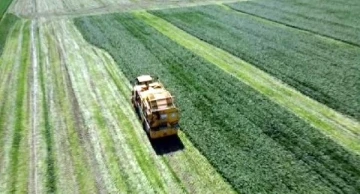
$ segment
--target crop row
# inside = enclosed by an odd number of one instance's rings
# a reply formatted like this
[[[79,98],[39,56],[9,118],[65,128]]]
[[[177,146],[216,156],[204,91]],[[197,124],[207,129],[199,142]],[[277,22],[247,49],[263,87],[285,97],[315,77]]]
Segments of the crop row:
[[[203,6],[205,7],[183,8],[155,11],[153,13],[167,20],[187,32],[234,55],[239,57],[292,86],[304,94],[338,111],[353,116],[360,121],[360,87],[360,71],[359,66],[360,56],[358,55],[360,48],[319,37],[319,36],[288,27],[279,24],[238,12],[224,6]]]
[[[360,38],[358,34],[360,27],[358,20],[360,16],[360,5],[359,1],[350,1],[352,0],[340,1],[332,0],[326,1],[318,0],[314,1],[308,0],[296,0],[292,1],[284,0],[261,0],[259,1],[251,1],[227,4],[232,8],[239,11],[255,15],[298,28],[310,31],[317,33],[353,44],[360,46]]]
[[[88,41],[110,53],[126,77],[130,80],[141,74],[147,74],[158,75],[172,93],[176,96],[178,105],[182,112],[181,128],[214,166],[233,186],[237,191],[245,193],[266,192],[282,193],[331,192],[341,192],[348,193],[359,192],[360,188],[356,185],[359,177],[359,157],[348,152],[303,121],[243,83],[170,40],[142,21],[129,14],[97,16],[75,19],[75,23]],[[188,18],[196,20],[195,17]]]

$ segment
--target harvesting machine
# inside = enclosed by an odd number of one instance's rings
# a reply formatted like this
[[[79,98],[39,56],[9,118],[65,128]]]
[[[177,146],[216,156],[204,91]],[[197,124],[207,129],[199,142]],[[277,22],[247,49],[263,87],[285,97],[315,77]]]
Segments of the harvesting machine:
[[[136,78],[135,82],[133,85],[132,98],[132,102],[135,109],[142,123],[145,130],[149,135],[151,139],[161,138],[167,136],[176,135],[179,128],[179,118],[180,120],[179,112],[177,108],[174,103],[174,99],[170,92],[166,90],[159,80],[154,80],[151,76],[147,75],[143,75]]]

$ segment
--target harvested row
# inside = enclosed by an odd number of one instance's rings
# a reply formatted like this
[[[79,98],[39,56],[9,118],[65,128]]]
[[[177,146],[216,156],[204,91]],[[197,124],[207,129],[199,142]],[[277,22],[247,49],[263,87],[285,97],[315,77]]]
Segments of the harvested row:
[[[359,66],[360,56],[360,48],[326,39],[313,34],[304,32],[245,14],[243,14],[222,6],[202,6],[204,7],[184,8],[156,11],[151,12],[167,20],[183,30],[240,58],[250,63],[290,85],[306,95],[340,112],[344,113],[353,117],[360,121],[360,70]]]
[[[5,193],[16,192],[27,192],[29,169],[29,158],[28,145],[29,131],[27,127],[30,123],[31,112],[29,112],[30,108],[28,101],[29,99],[29,71],[31,66],[30,53],[30,21],[17,21],[10,30],[9,37],[7,42],[4,48],[4,52],[0,61],[0,178],[0,190]]]
[[[236,10],[275,21],[287,25],[316,33],[342,41],[355,45],[360,46],[360,38],[358,34],[360,30],[360,24],[357,19],[360,17],[360,5],[359,1],[354,1],[348,0],[344,1],[330,0],[326,1],[318,0],[315,1],[311,0],[296,0],[292,1],[284,0],[261,0],[259,1],[252,1],[230,4],[226,4],[230,7]]]
[[[177,98],[182,114],[181,126],[183,130],[214,166],[233,186],[237,191],[245,193],[267,192],[282,193],[305,193],[309,191],[325,193],[338,192],[350,193],[358,192],[360,188],[356,184],[359,172],[359,156],[348,152],[305,122],[259,93],[232,76],[185,49],[140,20],[129,14],[116,14],[103,16],[80,18],[76,19],[75,23],[88,41],[110,53],[129,80],[143,73],[157,75],[162,79],[166,86]],[[163,27],[169,33],[179,33],[168,28]]]

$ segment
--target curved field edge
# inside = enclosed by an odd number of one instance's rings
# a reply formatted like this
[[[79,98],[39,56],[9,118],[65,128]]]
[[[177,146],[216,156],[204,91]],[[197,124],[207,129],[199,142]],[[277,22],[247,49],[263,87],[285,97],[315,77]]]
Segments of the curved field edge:
[[[319,192],[354,192],[359,189],[355,185],[358,169],[358,156],[349,152],[293,114],[270,100],[265,96],[241,82],[237,78],[208,62],[165,36],[149,25],[129,14],[114,14],[81,18],[76,18],[75,23],[87,40],[96,46],[109,52],[127,78],[131,79],[143,73],[159,76],[173,94],[177,97],[178,105],[182,112],[182,118],[181,123],[182,129],[196,146],[216,168],[234,187],[238,191],[246,193],[269,191],[281,193],[299,193],[308,191]]]
[[[135,15],[174,41],[216,65],[227,72],[235,76],[242,81],[282,106],[288,109],[292,112],[312,125],[347,149],[360,155],[360,142],[359,138],[360,130],[360,125],[357,121],[353,120],[318,102],[302,94],[289,86],[241,59],[234,56],[227,52],[209,44],[197,38],[178,28],[165,20],[146,12],[137,12]]]

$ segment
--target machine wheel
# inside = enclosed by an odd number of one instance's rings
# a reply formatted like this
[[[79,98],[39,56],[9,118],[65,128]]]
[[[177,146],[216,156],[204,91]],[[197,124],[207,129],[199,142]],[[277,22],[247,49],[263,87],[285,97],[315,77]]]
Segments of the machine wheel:
[[[146,125],[146,121],[142,121],[142,126],[144,130],[147,134],[149,134],[149,130],[148,130]]]

